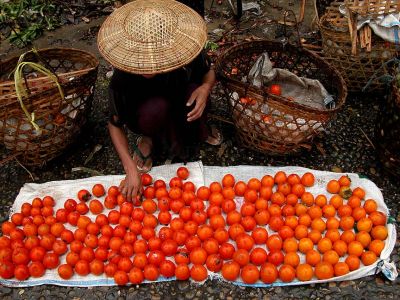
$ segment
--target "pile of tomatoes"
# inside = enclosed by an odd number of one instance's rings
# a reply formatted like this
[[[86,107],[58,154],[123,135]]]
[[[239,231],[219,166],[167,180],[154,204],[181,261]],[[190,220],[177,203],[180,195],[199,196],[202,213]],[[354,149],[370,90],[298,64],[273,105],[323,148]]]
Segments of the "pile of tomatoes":
[[[143,191],[143,201],[127,202],[116,185],[107,189],[101,184],[94,185],[90,191],[83,189],[78,191],[76,199],[67,199],[60,208],[55,211],[56,200],[49,196],[33,199],[31,203],[24,203],[19,212],[12,214],[10,220],[3,223],[1,227],[3,235],[0,239],[0,276],[5,279],[15,278],[19,280],[43,276],[47,269],[57,269],[60,277],[67,280],[75,274],[82,276],[90,274],[111,277],[120,285],[141,283],[145,280],[156,281],[160,276],[182,280],[204,281],[210,272],[220,273],[223,278],[230,281],[242,280],[246,284],[282,282],[297,280],[327,279],[344,275],[362,266],[374,264],[384,247],[388,233],[385,214],[379,211],[375,200],[366,198],[365,191],[360,187],[352,187],[350,179],[346,176],[328,182],[326,194],[314,195],[306,190],[315,184],[314,174],[307,172],[301,176],[280,171],[273,175],[265,175],[262,179],[253,178],[246,182],[236,180],[231,174],[226,174],[220,182],[213,182],[208,186],[196,187],[188,178],[190,173],[186,167],[179,167],[176,176],[167,183],[162,180],[155,180],[148,174],[142,175]]]

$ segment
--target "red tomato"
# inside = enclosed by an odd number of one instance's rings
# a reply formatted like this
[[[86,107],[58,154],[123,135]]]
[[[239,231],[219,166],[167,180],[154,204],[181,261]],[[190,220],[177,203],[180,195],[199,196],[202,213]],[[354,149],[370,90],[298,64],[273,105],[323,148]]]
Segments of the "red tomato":
[[[182,179],[178,177],[174,177],[170,180],[169,184],[170,188],[175,187],[182,188],[183,184]]]
[[[80,216],[79,212],[75,211],[68,213],[67,217],[68,223],[74,226],[76,226],[79,218]]]
[[[150,251],[147,258],[149,263],[154,265],[156,266],[158,266],[162,263],[161,262],[165,260],[165,256],[164,253],[158,250],[153,250],[155,251]]]
[[[29,266],[29,272],[32,277],[39,277],[43,276],[45,272],[45,268],[41,262],[37,261],[36,262],[32,262]]]
[[[175,264],[172,262],[168,260],[165,260],[161,262],[160,267],[160,274],[167,278],[171,277],[175,275]]]
[[[10,248],[4,248],[0,249],[0,263],[4,262],[5,261],[11,261],[12,259],[12,254],[13,250]]]
[[[89,210],[88,206],[83,202],[81,202],[76,205],[76,211],[77,211],[82,215],[86,214]]]
[[[147,186],[151,184],[153,180],[151,175],[150,175],[146,173],[145,173],[143,174],[142,174],[141,178],[142,184],[143,186]]]
[[[27,249],[23,248],[17,248],[13,250],[12,257],[12,261],[15,265],[24,264],[24,265],[28,264],[30,259],[29,252]]]
[[[75,211],[77,204],[77,202],[73,199],[69,199],[65,201],[64,206],[65,209],[70,212]]]
[[[21,281],[24,280],[26,280],[30,275],[28,267],[25,265],[17,265],[14,270],[14,275],[16,278],[17,279]]]
[[[98,276],[102,274],[104,271],[104,263],[102,261],[95,259],[89,264],[90,272],[93,274]]]
[[[272,94],[280,96],[282,92],[281,90],[281,86],[277,84],[274,84],[270,86],[269,91]]]
[[[161,251],[167,256],[172,256],[177,252],[178,246],[178,245],[176,241],[171,239],[166,239],[168,240],[163,241],[161,245]]]
[[[73,270],[71,266],[67,264],[64,264],[59,266],[58,271],[59,276],[64,279],[68,279],[72,277],[73,273]]]
[[[130,271],[128,275],[129,279],[130,282],[134,284],[140,284],[144,280],[144,276],[142,270],[136,267],[133,267]]]
[[[284,259],[284,256],[282,252],[278,250],[272,250],[268,255],[268,259],[267,257],[268,262],[274,264],[276,266],[278,266],[283,263]]]
[[[61,208],[56,211],[56,218],[58,222],[65,223],[67,222],[67,218],[68,212],[65,208]]]
[[[101,197],[105,194],[105,190],[103,185],[101,184],[95,184],[92,188],[92,192],[95,197]]]
[[[78,275],[85,276],[89,274],[90,272],[90,268],[89,263],[85,260],[79,260],[75,265],[74,270],[75,268],[75,271]]]
[[[53,250],[55,254],[60,255],[61,255],[67,252],[68,248],[67,249],[67,245],[64,241],[60,240],[56,240],[53,244]]]
[[[107,277],[113,277],[115,273],[116,273],[118,269],[117,265],[113,263],[108,263],[110,264],[105,265],[104,269],[104,273],[105,273]]]
[[[231,244],[226,242],[227,243],[224,243],[220,246],[219,251],[220,257],[225,260],[228,260],[232,258],[235,251],[235,247]]]
[[[151,264],[149,264],[145,266],[143,271],[145,279],[146,279],[150,281],[156,281],[159,276],[159,271],[157,267]]]
[[[79,191],[77,196],[80,201],[85,201],[85,202],[89,200],[91,196],[90,192],[87,190],[84,189]]]
[[[55,206],[55,201],[53,197],[49,196],[45,196],[43,199],[43,201],[42,201],[44,206],[47,207],[51,207]]]
[[[59,264],[59,259],[58,255],[54,253],[48,252],[44,257],[43,261],[43,265],[48,269],[52,269],[56,268]]]
[[[216,254],[211,254],[211,255],[207,257],[206,263],[207,269],[213,272],[218,272],[221,270],[223,263],[223,259],[221,259],[220,255]]]
[[[180,167],[177,169],[177,173],[178,177],[182,179],[182,180],[186,180],[189,176],[189,172],[187,168],[185,167]]]
[[[46,253],[46,249],[42,247],[38,246],[30,250],[30,259],[33,261],[42,261]]]
[[[14,265],[10,262],[4,261],[6,262],[1,263],[0,266],[0,277],[2,277],[4,279],[9,279],[13,277],[14,275]]]

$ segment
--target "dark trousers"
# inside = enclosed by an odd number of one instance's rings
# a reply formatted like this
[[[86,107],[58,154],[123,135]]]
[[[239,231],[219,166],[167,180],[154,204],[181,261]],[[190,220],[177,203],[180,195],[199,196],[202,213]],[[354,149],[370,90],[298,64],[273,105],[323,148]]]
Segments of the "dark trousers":
[[[187,114],[194,108],[195,104],[187,108],[186,104],[193,91],[200,85],[194,84],[190,84],[187,89],[184,103],[177,103],[172,100],[161,96],[157,96],[146,99],[139,104],[137,112],[136,128],[134,128],[134,132],[148,136],[152,138],[155,150],[168,149],[169,155],[183,157],[187,147],[195,146],[206,140],[208,134],[206,125],[208,105],[200,118],[194,121],[187,122]]]

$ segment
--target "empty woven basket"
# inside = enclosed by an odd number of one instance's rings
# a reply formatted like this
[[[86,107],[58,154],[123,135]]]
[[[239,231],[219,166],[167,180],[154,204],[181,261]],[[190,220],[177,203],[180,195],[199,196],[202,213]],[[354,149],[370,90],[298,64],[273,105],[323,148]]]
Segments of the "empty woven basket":
[[[39,49],[38,54],[30,52],[25,55],[24,61],[38,63],[57,75],[59,86],[48,76],[41,74],[31,67],[27,67],[23,70],[24,76],[23,88],[25,92],[20,102],[17,96],[15,83],[8,76],[17,65],[19,57],[14,57],[0,63],[0,116],[0,139],[8,150],[10,154],[17,155],[24,164],[32,166],[41,166],[58,155],[76,139],[88,117],[92,101],[97,73],[98,61],[92,54],[78,49],[60,48]]]

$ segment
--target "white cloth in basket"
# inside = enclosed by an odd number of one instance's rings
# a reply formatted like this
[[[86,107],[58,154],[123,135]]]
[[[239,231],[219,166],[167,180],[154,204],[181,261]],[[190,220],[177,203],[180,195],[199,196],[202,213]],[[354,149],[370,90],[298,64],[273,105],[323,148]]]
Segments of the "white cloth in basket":
[[[257,60],[250,70],[248,77],[248,82],[259,88],[263,87],[267,87],[273,84],[279,84],[281,87],[283,97],[291,99],[292,98],[295,102],[318,109],[326,109],[328,105],[332,109],[333,98],[318,80],[300,77],[287,70],[278,68],[274,68],[272,62],[270,61],[268,53],[264,52]]]

